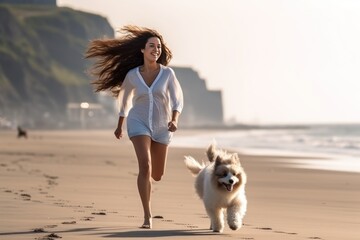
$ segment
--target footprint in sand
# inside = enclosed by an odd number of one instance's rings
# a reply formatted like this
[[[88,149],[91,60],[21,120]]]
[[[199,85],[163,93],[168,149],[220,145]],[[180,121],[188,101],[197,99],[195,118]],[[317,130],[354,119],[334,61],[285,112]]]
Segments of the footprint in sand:
[[[51,234],[44,236],[45,237],[35,238],[38,240],[52,240],[56,238],[63,238],[55,233],[51,233]]]
[[[273,231],[276,233],[284,234],[293,235],[297,235],[298,233],[291,232],[277,231]]]
[[[80,220],[85,221],[91,221],[95,218],[93,217],[84,217]]]
[[[65,203],[61,202],[56,202],[53,204],[61,207],[64,207],[65,205]]]
[[[106,215],[106,213],[104,212],[94,212],[90,214],[97,215]]]
[[[31,200],[31,195],[29,194],[23,193],[19,195],[24,199],[22,200],[29,201]]]
[[[62,224],[76,224],[76,221],[64,221],[66,222],[62,222]]]
[[[269,227],[256,227],[255,229],[263,230],[267,230],[268,231],[273,229]]]
[[[297,235],[298,233],[293,232],[277,231],[274,230],[273,232],[276,233],[282,234],[293,235]],[[263,230],[268,231],[269,231],[273,230],[272,228],[268,227],[257,227],[255,229]]]
[[[44,173],[44,177],[47,179],[47,183],[49,187],[58,185],[58,183],[54,180],[56,180],[60,177],[54,176],[52,176],[45,174]]]
[[[56,225],[48,225],[44,226],[44,228],[56,228],[58,226]]]
[[[59,178],[58,176],[52,176],[45,174],[44,173],[44,177],[50,179],[55,180]]]

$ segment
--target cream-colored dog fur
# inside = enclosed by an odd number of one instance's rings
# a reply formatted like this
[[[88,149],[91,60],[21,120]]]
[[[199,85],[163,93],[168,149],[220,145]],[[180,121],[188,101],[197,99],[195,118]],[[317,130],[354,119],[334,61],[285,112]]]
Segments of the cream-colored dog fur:
[[[211,163],[206,165],[203,163],[201,164],[190,156],[185,156],[185,164],[192,174],[196,175],[195,188],[198,195],[203,201],[206,210],[211,222],[210,229],[216,232],[222,232],[224,228],[224,212],[226,209],[227,221],[229,226],[233,231],[241,228],[243,218],[246,212],[247,206],[247,201],[245,193],[245,186],[247,179],[246,174],[241,165],[239,157],[236,153],[228,153],[220,149],[216,149],[215,144],[211,144],[207,150],[207,156],[210,162]]]

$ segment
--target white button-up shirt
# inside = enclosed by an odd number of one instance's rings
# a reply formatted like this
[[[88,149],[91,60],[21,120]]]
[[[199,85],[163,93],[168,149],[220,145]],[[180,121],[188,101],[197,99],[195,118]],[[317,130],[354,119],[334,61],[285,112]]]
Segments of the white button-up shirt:
[[[132,120],[139,122],[140,121],[152,131],[155,131],[161,128],[167,128],[168,123],[171,119],[173,110],[181,113],[183,106],[183,92],[173,70],[169,67],[160,65],[160,71],[150,87],[146,83],[141,75],[138,67],[130,70],[127,74],[121,86],[119,97],[119,107],[120,105],[119,115],[128,118],[127,121],[130,125]]]

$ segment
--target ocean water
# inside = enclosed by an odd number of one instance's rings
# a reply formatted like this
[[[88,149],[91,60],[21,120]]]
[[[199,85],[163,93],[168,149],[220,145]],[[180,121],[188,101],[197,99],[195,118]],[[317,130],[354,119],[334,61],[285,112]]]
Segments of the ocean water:
[[[311,158],[303,159],[293,159],[292,166],[297,167],[337,171],[354,172],[360,173],[360,125],[310,125],[293,128],[295,127],[279,126],[275,128],[237,129],[211,130],[209,131],[203,130],[191,135],[184,134],[174,137],[172,145],[186,147],[195,147],[206,148],[214,139],[218,146],[227,149],[249,154],[256,154],[292,156],[305,156]]]

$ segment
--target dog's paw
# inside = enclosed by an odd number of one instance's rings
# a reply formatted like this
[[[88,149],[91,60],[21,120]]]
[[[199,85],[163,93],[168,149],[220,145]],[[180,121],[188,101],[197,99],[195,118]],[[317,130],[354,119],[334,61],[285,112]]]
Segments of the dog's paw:
[[[222,233],[224,229],[224,226],[213,226],[215,227],[211,227],[211,229],[213,232]]]
[[[229,223],[229,225],[230,229],[234,230],[238,230],[239,229],[242,227],[242,221],[238,222],[240,221],[237,221]]]
[[[236,224],[231,224],[230,226],[229,224],[230,229],[236,231],[234,230],[238,230],[241,226],[240,226]]]

